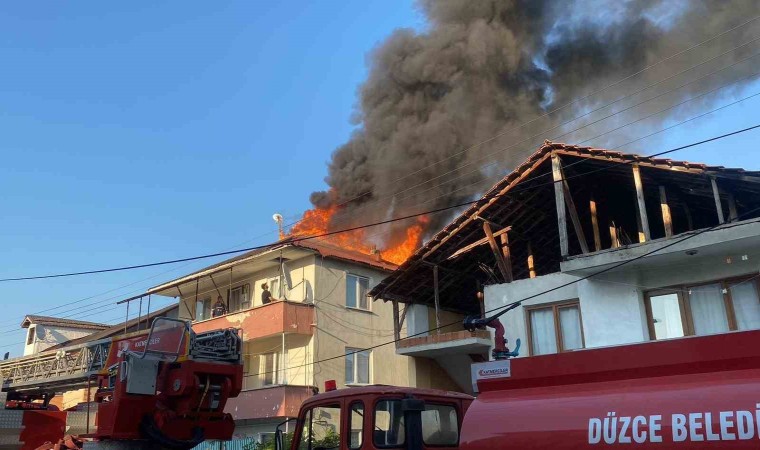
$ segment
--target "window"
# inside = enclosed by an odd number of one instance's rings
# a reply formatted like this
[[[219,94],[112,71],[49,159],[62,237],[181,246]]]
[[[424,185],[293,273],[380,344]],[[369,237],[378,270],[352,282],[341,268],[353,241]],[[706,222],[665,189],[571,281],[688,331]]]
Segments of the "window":
[[[268,386],[278,384],[278,365],[279,359],[277,353],[268,353],[261,356],[261,371],[263,379],[263,385]]]
[[[228,293],[229,301],[229,311],[231,312],[238,311],[244,309],[248,309],[250,306],[250,284],[246,284],[234,288]]]
[[[341,412],[340,405],[332,405],[328,406],[321,406],[315,407],[307,411],[304,416],[303,425],[299,447],[299,450],[311,450],[321,447],[328,449],[337,449],[340,445],[340,434]]]
[[[527,315],[531,355],[538,355],[555,353],[584,348],[585,344],[583,335],[580,308],[578,301],[564,302],[546,306],[546,305],[526,308]]]
[[[358,449],[362,446],[363,440],[363,430],[364,406],[362,402],[353,402],[350,407],[350,434],[349,449]]]
[[[346,384],[370,384],[370,363],[371,351],[354,348],[346,348],[345,368],[346,372]]]
[[[195,321],[200,321],[205,320],[211,318],[211,301],[210,297],[205,299],[199,300],[196,301],[195,316]]]
[[[30,345],[33,344],[34,340],[36,327],[32,326],[28,328],[28,335],[26,345]]]
[[[269,286],[270,292],[274,298],[279,299],[277,300],[281,299],[281,286],[280,277],[278,276],[279,277],[272,278],[268,280],[268,284]]]
[[[274,442],[275,434],[274,432],[260,432],[259,434],[258,441],[260,444],[264,444],[264,445],[273,443]],[[274,447],[273,445],[270,446]]]
[[[435,446],[457,446],[459,438],[458,419],[456,408],[452,405],[425,404],[425,409],[421,414],[423,441],[426,445]]]
[[[367,293],[369,289],[369,278],[348,274],[346,276],[346,306],[365,310],[369,310],[369,300],[367,296]]]
[[[760,329],[760,297],[755,279],[739,278],[698,285],[683,286],[649,292],[646,297],[646,307],[650,338],[655,340],[681,337],[691,335],[706,335],[738,330]]]
[[[378,447],[399,447],[405,444],[405,430],[404,417],[401,400],[384,400],[377,402],[375,407],[373,436],[373,443]]]

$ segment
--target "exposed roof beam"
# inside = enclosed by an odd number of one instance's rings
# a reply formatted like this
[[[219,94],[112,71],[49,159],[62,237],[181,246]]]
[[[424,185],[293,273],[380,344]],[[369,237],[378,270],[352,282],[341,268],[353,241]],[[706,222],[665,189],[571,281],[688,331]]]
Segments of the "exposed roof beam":
[[[468,252],[472,250],[477,247],[484,245],[488,243],[488,239],[489,238],[485,237],[475,242],[465,246],[456,251],[450,256],[446,260],[452,260],[463,254]],[[508,226],[497,231],[493,233],[493,237],[498,237],[505,233],[511,231],[512,227]]]

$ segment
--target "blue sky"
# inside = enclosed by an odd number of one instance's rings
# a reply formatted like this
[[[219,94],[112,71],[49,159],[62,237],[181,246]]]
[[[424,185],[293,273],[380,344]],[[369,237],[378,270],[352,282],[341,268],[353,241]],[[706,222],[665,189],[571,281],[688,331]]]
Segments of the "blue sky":
[[[395,28],[425,26],[410,0],[253,2],[50,2],[44,5],[23,2],[7,3],[0,11],[0,153],[0,187],[3,216],[0,222],[0,277],[83,270],[163,260],[269,242],[277,236],[271,215],[277,211],[290,218],[309,208],[308,193],[325,187],[326,163],[332,150],[349,137],[356,89],[366,75],[366,54]],[[24,335],[17,327],[24,315],[132,284],[75,306],[86,306],[75,312],[58,311],[88,320],[115,321],[123,317],[123,309],[111,306],[110,296],[122,297],[209,263],[201,263],[85,277],[0,284],[0,345],[18,355]],[[653,152],[752,124],[760,103],[757,98],[708,118],[640,143]],[[760,169],[755,134],[738,137],[672,156],[678,158]]]

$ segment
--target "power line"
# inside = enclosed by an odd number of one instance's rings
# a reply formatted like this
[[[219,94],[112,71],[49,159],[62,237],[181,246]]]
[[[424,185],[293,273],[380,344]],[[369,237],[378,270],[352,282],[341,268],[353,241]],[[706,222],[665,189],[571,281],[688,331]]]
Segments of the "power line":
[[[0,282],[34,280],[67,277],[130,270],[204,259],[269,248],[279,245],[294,243],[315,239],[377,226],[459,208],[477,203],[484,199],[478,199],[452,205],[372,223],[336,230],[314,235],[293,238],[275,243],[222,252],[171,260],[104,269],[43,275],[8,278],[0,279]],[[739,134],[760,128],[760,124],[745,128],[689,144],[652,155],[650,157],[659,156]],[[551,181],[548,185],[553,185],[555,181]],[[540,186],[531,186],[535,188]]]
[[[701,141],[696,142],[647,156],[652,157],[662,156],[666,154],[671,153],[688,148],[721,139],[751,130],[760,127],[760,125],[756,125],[756,126],[743,129],[728,133]],[[615,163],[608,167],[599,169],[568,177],[566,179],[571,179],[583,176],[587,176],[591,174],[606,170],[608,170],[621,164],[627,164],[627,162]],[[540,185],[528,186],[524,188],[513,189],[509,194],[517,193],[522,191],[537,188],[545,185]],[[85,305],[85,306],[73,309],[66,312],[71,312],[85,308],[92,305]],[[216,289],[211,289],[197,294],[199,295],[204,295],[215,290]],[[8,330],[3,332],[0,332],[0,334],[6,334],[14,332],[18,332],[18,330]],[[400,220],[406,220],[406,218],[400,218],[396,219],[391,219],[391,221]],[[331,233],[332,234],[346,231],[345,229]],[[103,301],[96,302],[95,304],[103,302],[115,297],[111,297]],[[111,307],[109,305],[103,305],[103,309]],[[571,164],[574,165],[581,163],[582,161]],[[546,185],[553,185],[553,181]],[[95,315],[98,313],[87,315],[90,316]],[[309,239],[309,237],[305,237],[302,239]],[[226,284],[222,287],[228,287]],[[475,202],[467,202],[469,204]],[[371,224],[367,227],[375,225]],[[427,213],[420,213],[423,214],[429,214]],[[759,93],[754,95],[760,95]],[[692,121],[693,119],[687,119]],[[318,235],[313,237],[319,237]],[[729,106],[727,105],[723,107]],[[454,207],[460,206],[458,205]]]
[[[306,240],[321,237],[357,230],[357,229],[370,227],[407,219],[433,213],[452,209],[473,204],[484,199],[480,199],[478,200],[472,201],[425,212],[403,217],[391,219],[384,221],[352,228],[325,233],[318,235],[299,238],[295,239],[289,242]],[[760,124],[752,126],[710,138],[650,155],[647,157],[655,157],[660,156],[707,143],[760,128]],[[503,307],[506,307],[535,297],[572,284],[575,282],[590,278],[590,277],[599,275],[626,264],[632,261],[628,261],[588,276],[580,280],[574,281],[559,287],[513,303]],[[594,170],[566,178],[566,179],[570,179],[588,175],[594,173],[609,169],[616,166],[629,164],[632,162],[626,161],[624,162],[616,163],[606,168]],[[637,257],[637,259],[684,241],[702,233],[718,227],[718,226],[706,229],[663,247],[647,254]],[[204,256],[183,259],[182,261],[185,261],[193,259],[200,259],[204,257],[211,257],[207,255],[202,255]],[[545,185],[550,185],[556,183],[554,181],[537,186],[530,186],[534,188]],[[161,263],[151,263],[150,265],[170,264],[172,262],[163,262]],[[114,271],[119,269],[103,269],[98,272],[107,271]],[[507,194],[512,194],[522,190],[514,190]],[[230,287],[236,283],[230,282],[228,286],[223,287]],[[235,252],[240,252],[250,250],[248,249],[243,249]],[[454,323],[441,326],[444,327],[454,325]],[[491,198],[502,196],[497,194],[491,197]],[[65,276],[60,274],[55,275],[55,277]],[[261,246],[260,248],[270,247],[271,245],[267,246]],[[750,214],[756,210],[754,210],[744,215]],[[129,270],[126,268],[122,268],[119,270]],[[127,266],[131,268],[135,266]],[[93,273],[97,271],[89,271]],[[74,275],[66,275],[70,277]],[[213,289],[208,291],[209,292],[213,291]],[[37,280],[39,277],[35,277]]]
[[[560,285],[523,298],[519,300],[485,311],[485,315],[498,311],[504,310],[488,319],[494,320],[509,310],[508,308],[518,305],[524,302],[547,294],[564,288],[602,274],[607,273],[671,247],[710,231],[727,226],[725,223],[694,232],[680,239],[666,245],[599,271]],[[426,335],[433,331],[439,330],[448,327],[461,323],[461,321],[455,321],[420,332],[398,339],[396,339],[353,351],[316,361],[292,367],[288,367],[288,370],[302,367],[306,367],[343,358],[347,356],[365,351],[374,349],[406,340],[417,336]],[[756,212],[760,211],[760,207],[751,210],[726,223],[730,224],[733,222],[738,222],[740,218],[749,216]],[[271,371],[245,375],[245,377],[257,376],[272,373],[277,371]],[[750,223],[759,223],[759,219]]]
[[[519,128],[541,118],[552,114],[566,107],[606,90],[627,80],[666,61],[674,58],[692,50],[710,41],[744,26],[760,18],[760,15],[743,23],[666,58],[665,58],[605,87],[563,105],[540,116],[522,124],[513,129],[504,132],[466,149],[459,153],[462,153],[491,141],[509,132]],[[195,261],[195,260],[228,255],[261,248],[265,248],[269,245],[253,247],[249,249],[234,250],[207,255],[200,257],[188,258],[149,264],[145,264],[118,268],[66,273],[52,275],[25,277],[8,278],[0,279],[0,282],[13,281],[21,281],[63,277],[93,274],[150,267],[158,265]],[[633,93],[620,98],[610,103],[586,113],[560,125],[554,127],[549,130],[551,130],[609,106],[631,96],[644,91],[654,86],[727,54],[753,42],[760,38],[758,37],[731,49],[689,68],[651,84]],[[661,94],[653,98],[657,98],[685,86],[683,85]],[[721,71],[738,63],[742,60],[734,63],[717,71],[707,75],[708,76]],[[425,182],[423,184],[455,171],[449,171]],[[415,173],[410,173],[396,181],[399,181]],[[427,167],[431,167],[443,161],[441,160]],[[408,188],[400,192],[406,192],[414,187]],[[583,127],[572,131],[573,132],[592,124],[588,124]],[[696,80],[685,84],[692,84]],[[456,154],[446,158],[447,159],[457,155]],[[637,106],[645,102],[643,102],[633,106]],[[366,194],[361,194],[358,198]],[[630,109],[630,107],[622,111]]]

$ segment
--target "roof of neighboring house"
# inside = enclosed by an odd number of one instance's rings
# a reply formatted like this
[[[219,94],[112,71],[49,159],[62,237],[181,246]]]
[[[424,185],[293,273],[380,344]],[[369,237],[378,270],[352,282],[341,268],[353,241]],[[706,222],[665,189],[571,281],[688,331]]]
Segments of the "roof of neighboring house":
[[[370,255],[336,246],[326,242],[313,239],[300,239],[296,237],[289,237],[279,241],[273,245],[253,250],[207,267],[192,273],[151,288],[146,292],[155,293],[165,290],[172,286],[194,280],[199,277],[207,276],[246,262],[253,261],[262,255],[290,247],[306,249],[325,257],[363,265],[390,272],[398,268],[396,264],[381,259],[380,254]]]
[[[573,197],[579,197],[581,202],[576,201],[585,236],[593,236],[589,208],[589,199],[615,199],[606,203],[610,210],[617,209],[604,217],[617,227],[625,221],[628,232],[633,232],[630,217],[635,217],[636,203],[631,164],[640,166],[649,201],[660,207],[659,185],[665,187],[673,210],[691,222],[693,214],[696,229],[704,227],[702,215],[717,222],[714,196],[710,183],[711,176],[741,206],[755,205],[760,194],[760,172],[691,162],[649,157],[590,147],[583,147],[546,141],[539,149],[429,240],[395,271],[371,290],[371,296],[388,300],[433,304],[432,266],[438,266],[441,304],[449,309],[477,312],[478,307],[472,298],[478,285],[491,284],[499,273],[491,248],[486,244],[483,223],[488,222],[495,231],[511,227],[508,233],[517,278],[527,278],[529,270],[525,261],[534,258],[538,275],[558,271],[561,260],[551,159],[554,154],[564,161],[564,178]],[[571,250],[579,254],[578,238],[568,216]],[[662,221],[651,220],[654,226],[662,226]],[[601,223],[602,229],[606,232],[609,223]],[[629,212],[620,211],[624,206]]]
[[[52,349],[103,339],[123,333],[126,325],[127,330],[137,324],[138,318],[134,318],[126,322],[115,325],[107,325],[106,328],[86,336],[70,340],[50,348]],[[174,309],[178,309],[179,305],[175,303],[146,315],[139,318],[141,322],[147,322],[145,327],[147,330],[148,325],[152,319],[163,316]]]
[[[100,330],[107,329],[109,325],[99,323],[62,318],[36,315],[27,315],[21,324],[21,328],[27,328],[31,325],[34,324],[83,329]]]

